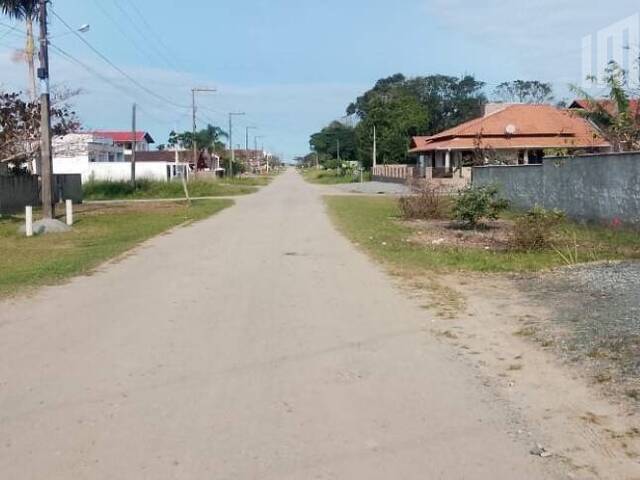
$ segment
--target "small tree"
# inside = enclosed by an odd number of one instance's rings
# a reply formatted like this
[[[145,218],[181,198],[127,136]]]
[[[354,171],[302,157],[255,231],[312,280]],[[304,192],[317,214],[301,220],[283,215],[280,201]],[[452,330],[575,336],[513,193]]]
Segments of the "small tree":
[[[485,187],[469,187],[460,191],[454,203],[453,212],[454,218],[470,228],[476,228],[482,220],[493,220],[497,219],[500,213],[508,208],[509,204],[507,200],[499,196],[499,192],[497,188],[493,186],[487,186]]]
[[[630,99],[631,93],[627,86],[627,72],[615,62],[611,61],[608,66],[602,79],[609,89],[608,102],[603,102],[593,97],[583,89],[572,85],[572,90],[585,99],[588,105],[583,115],[600,127],[605,137],[612,145],[616,152],[630,151],[640,149],[640,107],[632,108]],[[597,83],[597,78],[590,76],[587,80]]]

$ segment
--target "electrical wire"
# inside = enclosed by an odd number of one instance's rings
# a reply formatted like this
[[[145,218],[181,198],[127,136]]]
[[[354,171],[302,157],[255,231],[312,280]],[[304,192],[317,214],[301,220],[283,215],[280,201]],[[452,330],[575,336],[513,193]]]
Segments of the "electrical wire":
[[[166,56],[162,50],[156,47],[156,42],[162,44],[164,48],[167,48],[159,38],[151,39],[139,28],[139,24],[135,23],[122,5],[118,0],[113,0],[113,3],[116,7],[133,27],[135,32],[138,33],[155,52],[157,56],[163,60],[169,67],[179,71],[180,69],[170,58]],[[134,7],[135,13],[140,17],[147,28],[152,31],[150,26],[144,17],[133,3],[132,1],[129,5]]]
[[[181,109],[190,108],[190,107],[179,104],[151,90],[120,68],[96,48],[66,22],[63,18],[59,16],[55,10],[51,9],[51,13],[71,32],[78,38],[98,56],[106,63],[137,87],[148,94],[168,104]]]

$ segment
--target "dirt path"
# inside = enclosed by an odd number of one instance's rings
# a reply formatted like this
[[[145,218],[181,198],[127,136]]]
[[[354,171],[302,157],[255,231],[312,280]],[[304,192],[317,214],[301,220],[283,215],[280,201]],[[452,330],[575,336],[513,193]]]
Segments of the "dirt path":
[[[290,170],[254,196],[237,199],[237,205],[213,218],[154,240],[118,263],[106,266],[91,277],[79,278],[64,286],[45,289],[32,298],[0,304],[0,478],[15,479],[330,479],[468,479],[513,480],[561,478],[555,458],[539,458],[528,453],[536,439],[517,436],[517,413],[484,384],[482,376],[432,335],[432,317],[397,291],[387,277],[334,230],[326,215],[318,192]]]

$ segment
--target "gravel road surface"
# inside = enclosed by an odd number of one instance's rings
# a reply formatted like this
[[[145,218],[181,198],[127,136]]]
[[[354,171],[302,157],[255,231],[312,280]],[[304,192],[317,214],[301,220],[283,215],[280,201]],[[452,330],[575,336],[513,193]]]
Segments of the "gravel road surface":
[[[236,206],[208,220],[152,240],[122,260],[62,286],[44,289],[33,297],[0,303],[0,479],[174,479],[367,479],[460,479],[517,480],[554,478],[542,468],[549,461],[529,454],[530,447],[512,439],[503,406],[451,349],[427,334],[430,315],[400,294],[383,272],[336,232],[326,216],[319,192],[290,170],[255,195],[239,199]]]

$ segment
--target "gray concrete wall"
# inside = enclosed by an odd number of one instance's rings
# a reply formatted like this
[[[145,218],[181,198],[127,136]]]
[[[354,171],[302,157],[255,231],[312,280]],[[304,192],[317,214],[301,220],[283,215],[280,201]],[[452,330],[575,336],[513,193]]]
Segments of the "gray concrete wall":
[[[25,206],[31,205],[36,206],[40,206],[40,189],[38,177],[34,176],[8,176],[0,175],[0,214],[8,214],[19,213],[23,211]],[[72,199],[74,203],[81,203],[83,198],[82,192],[81,175],[54,175],[54,194],[56,202],[68,199]]]
[[[543,165],[527,165],[525,166],[491,166],[474,168],[472,174],[472,184],[482,186],[494,185],[499,188],[504,196],[509,199],[511,203],[515,208],[522,209],[528,209],[537,204],[542,205],[543,201]]]
[[[548,209],[558,209],[564,211],[568,216],[577,220],[605,222],[618,219],[625,223],[640,226],[640,153],[622,153],[545,159],[542,166],[494,166],[473,168],[473,185],[497,184],[501,188],[504,195],[515,207],[526,209],[538,204]]]

